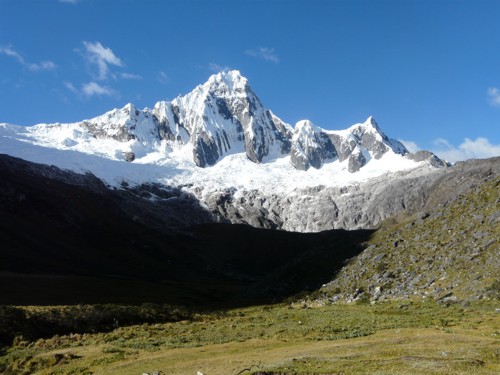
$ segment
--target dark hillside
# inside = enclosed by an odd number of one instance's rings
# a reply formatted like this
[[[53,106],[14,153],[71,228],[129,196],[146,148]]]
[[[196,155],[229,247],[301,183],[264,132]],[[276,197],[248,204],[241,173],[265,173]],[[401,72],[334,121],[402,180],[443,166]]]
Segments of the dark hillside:
[[[91,175],[80,175],[2,155],[0,159],[0,294],[0,304],[140,303],[145,302],[188,304],[226,304],[237,300],[239,304],[279,299],[306,290],[313,290],[332,277],[346,259],[356,255],[370,235],[370,231],[330,231],[317,234],[305,234],[257,229],[247,226],[210,223],[211,215],[202,209],[196,200],[177,191],[111,190]],[[170,194],[170,200],[154,202],[147,195]],[[186,222],[199,223],[190,229],[183,226]]]

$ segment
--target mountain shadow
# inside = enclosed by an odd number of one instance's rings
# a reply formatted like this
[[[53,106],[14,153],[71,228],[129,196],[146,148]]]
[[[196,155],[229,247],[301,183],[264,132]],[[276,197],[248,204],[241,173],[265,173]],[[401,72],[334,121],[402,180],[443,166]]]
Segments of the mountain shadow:
[[[141,303],[148,302],[203,306],[228,306],[277,301],[300,292],[315,289],[331,279],[347,260],[359,253],[373,231],[329,231],[313,234],[293,233],[252,228],[248,226],[215,223],[212,214],[205,210],[194,197],[178,189],[155,185],[118,189],[109,188],[93,175],[83,175],[6,156],[0,155],[0,297],[0,304],[31,305],[94,303]]]

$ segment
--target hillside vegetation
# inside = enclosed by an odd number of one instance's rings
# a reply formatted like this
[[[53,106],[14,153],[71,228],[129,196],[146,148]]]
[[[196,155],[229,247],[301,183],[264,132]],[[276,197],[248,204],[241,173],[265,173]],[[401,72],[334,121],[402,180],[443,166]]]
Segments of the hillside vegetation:
[[[367,248],[359,255],[349,261],[332,282],[322,288],[319,299],[323,301],[354,300],[383,300],[389,298],[401,298],[435,299],[444,303],[467,302],[484,298],[498,299],[500,292],[500,178],[496,177],[474,186],[471,190],[459,195],[452,201],[444,205],[440,205],[430,212],[421,212],[399,222],[387,221],[366,244]]]

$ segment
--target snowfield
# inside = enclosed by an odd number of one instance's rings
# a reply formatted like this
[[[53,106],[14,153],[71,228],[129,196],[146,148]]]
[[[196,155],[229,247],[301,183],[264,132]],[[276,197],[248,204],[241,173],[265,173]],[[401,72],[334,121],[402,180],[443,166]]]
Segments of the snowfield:
[[[184,186],[192,188],[201,188],[206,192],[230,188],[241,190],[257,190],[267,193],[289,193],[295,190],[322,185],[327,186],[343,186],[359,183],[388,173],[419,168],[428,163],[426,161],[418,163],[390,151],[377,160],[373,158],[359,172],[351,173],[347,170],[347,161],[332,160],[326,163],[319,169],[311,168],[307,171],[297,170],[290,162],[290,156],[277,157],[259,164],[249,160],[244,152],[225,156],[215,166],[200,168],[193,164],[188,147],[172,149],[164,142],[159,142],[151,147],[151,151],[130,163],[123,160],[121,153],[131,150],[133,142],[121,142],[110,139],[95,139],[78,131],[78,124],[62,124],[59,131],[47,131],[45,126],[24,127],[5,124],[0,124],[0,152],[34,162],[51,165],[81,173],[90,172],[111,186],[118,187],[124,182],[133,185],[149,182],[159,183],[172,186]]]

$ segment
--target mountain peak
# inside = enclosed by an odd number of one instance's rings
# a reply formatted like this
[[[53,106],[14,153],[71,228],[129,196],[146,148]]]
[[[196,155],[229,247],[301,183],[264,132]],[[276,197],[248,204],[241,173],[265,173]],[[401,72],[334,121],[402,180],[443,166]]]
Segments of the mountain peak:
[[[132,115],[136,113],[137,109],[135,105],[129,102],[121,109],[123,113],[124,112]]]
[[[365,122],[365,124],[369,124],[373,126],[377,126],[378,128],[378,125],[376,121],[373,116],[369,116]]]
[[[315,129],[316,127],[310,120],[304,119],[306,120],[301,120],[296,123],[295,127],[298,129],[307,128],[305,129],[312,128],[310,129]]]
[[[240,71],[236,70],[232,70],[228,71],[222,71],[218,73],[211,76],[208,80],[206,84],[209,86],[218,86],[222,85],[226,86],[231,90],[240,89],[244,89],[248,82],[246,78],[241,75]]]
[[[310,120],[301,120],[296,123],[292,140],[296,141],[300,139],[304,142],[307,143],[316,136],[316,132],[321,130],[315,126]]]
[[[369,116],[366,121],[362,124],[366,129],[372,129],[379,133],[383,133],[382,132],[378,124],[373,116]]]
[[[312,167],[319,169],[325,160],[334,158],[337,154],[331,141],[325,133],[323,133],[322,129],[316,126],[309,120],[302,120],[296,123],[292,139],[291,158],[292,165],[297,169],[302,170],[306,170]]]

